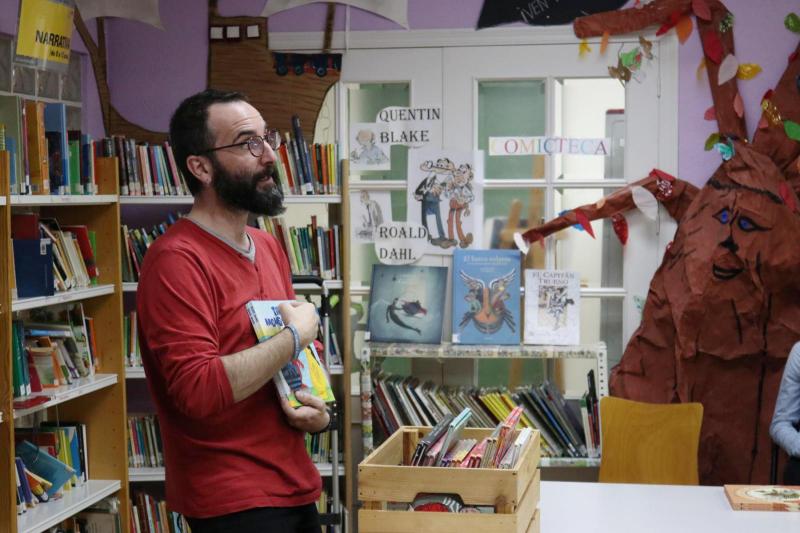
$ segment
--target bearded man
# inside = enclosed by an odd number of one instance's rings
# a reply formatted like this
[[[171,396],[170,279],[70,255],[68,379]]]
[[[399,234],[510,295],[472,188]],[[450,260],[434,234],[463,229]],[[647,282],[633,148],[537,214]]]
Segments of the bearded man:
[[[315,504],[321,491],[321,477],[305,450],[305,433],[326,430],[330,419],[323,402],[309,394],[296,394],[303,405],[295,410],[279,397],[271,378],[301,350],[314,340],[318,326],[317,312],[311,303],[281,304],[280,312],[286,328],[262,344],[257,343],[245,306],[249,300],[295,300],[289,265],[278,241],[267,233],[247,226],[248,214],[276,215],[283,211],[283,197],[273,169],[280,138],[242,94],[207,90],[183,100],[170,121],[170,137],[176,160],[195,199],[191,211],[153,244],[145,257],[138,289],[138,321],[143,364],[159,418],[167,471],[166,490],[170,508],[185,515],[193,532],[321,531]]]

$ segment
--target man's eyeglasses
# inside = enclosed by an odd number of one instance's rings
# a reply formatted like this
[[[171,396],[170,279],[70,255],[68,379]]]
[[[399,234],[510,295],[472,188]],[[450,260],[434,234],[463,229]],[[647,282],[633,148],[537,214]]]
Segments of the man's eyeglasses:
[[[265,143],[269,145],[273,150],[277,150],[281,144],[281,139],[279,131],[270,129],[262,136],[254,136],[242,142],[232,144],[213,148],[203,151],[200,155],[210,153],[218,150],[246,145],[252,156],[257,158],[263,155],[265,147]]]

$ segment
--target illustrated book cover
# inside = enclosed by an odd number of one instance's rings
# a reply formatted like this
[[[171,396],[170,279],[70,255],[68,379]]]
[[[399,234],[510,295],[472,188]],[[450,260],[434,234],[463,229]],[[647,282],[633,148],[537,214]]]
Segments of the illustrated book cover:
[[[724,485],[725,494],[734,510],[784,511],[800,511],[800,486],[760,485]]]
[[[524,341],[527,344],[560,345],[575,345],[580,343],[580,280],[577,272],[552,270],[532,270],[525,270],[525,318]]]
[[[408,265],[391,265],[375,264],[373,267],[370,294],[368,324],[368,340],[374,342],[398,342],[432,344],[439,344],[441,340],[447,282],[447,267]]]
[[[327,373],[313,344],[313,343],[301,351],[299,356],[286,365],[280,372],[276,374],[274,380],[279,393],[288,398],[290,405],[298,408],[301,404],[295,397],[294,393],[299,390],[304,390],[311,393],[327,402],[334,402],[335,400]],[[264,342],[283,329],[284,324],[277,306],[286,301],[259,300],[247,302],[246,308],[255,332],[259,342]]]
[[[520,276],[521,254],[519,250],[459,250],[454,250],[452,282],[453,288],[453,302],[452,341],[456,343],[471,344],[513,345],[520,343]]]

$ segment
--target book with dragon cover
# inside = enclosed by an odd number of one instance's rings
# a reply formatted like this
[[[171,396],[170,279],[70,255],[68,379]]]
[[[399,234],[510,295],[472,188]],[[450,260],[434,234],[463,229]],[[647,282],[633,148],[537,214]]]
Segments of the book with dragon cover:
[[[471,344],[515,345],[520,343],[520,276],[521,254],[518,250],[459,250],[454,251],[453,268],[453,300],[452,341],[456,343]]]
[[[329,378],[316,350],[313,343],[301,350],[299,355],[283,367],[281,371],[275,375],[274,381],[279,394],[288,398],[290,405],[297,407],[302,405],[295,397],[294,392],[301,390],[312,393],[327,403],[335,401]],[[257,300],[246,303],[247,311],[259,342],[264,342],[283,329],[284,324],[278,308],[281,303],[288,303],[288,301]]]

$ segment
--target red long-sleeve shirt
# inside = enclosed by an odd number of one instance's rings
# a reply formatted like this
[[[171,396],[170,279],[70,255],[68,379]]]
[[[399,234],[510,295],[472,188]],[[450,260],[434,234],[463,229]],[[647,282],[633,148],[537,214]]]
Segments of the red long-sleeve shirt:
[[[304,434],[290,427],[283,413],[272,381],[244,400],[234,403],[232,389],[219,356],[235,353],[255,345],[257,340],[244,305],[254,299],[294,299],[288,263],[279,242],[263,231],[247,228],[256,248],[255,262],[188,220],[178,221],[149,248],[142,268],[137,299],[139,339],[143,364],[159,418],[167,474],[166,492],[169,509],[200,519],[258,507],[297,506],[318,500],[322,480],[304,447]]]

